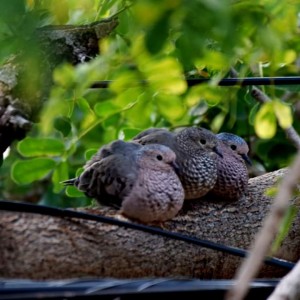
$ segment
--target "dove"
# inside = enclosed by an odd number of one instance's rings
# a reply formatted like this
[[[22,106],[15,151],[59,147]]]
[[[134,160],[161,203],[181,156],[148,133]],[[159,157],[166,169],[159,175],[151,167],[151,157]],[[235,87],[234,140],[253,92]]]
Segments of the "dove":
[[[251,166],[251,162],[247,154],[249,150],[248,146],[244,139],[236,135],[229,133],[224,132],[216,135],[219,141],[219,147],[222,152],[223,157],[217,157],[217,162],[218,176],[217,181],[214,187],[209,194],[217,197],[224,200],[235,201],[239,199],[247,190],[249,177],[248,176],[248,171],[245,162]]]
[[[178,167],[175,162],[176,156],[174,152],[166,146],[154,144],[143,146],[136,143],[118,140],[104,146],[85,164],[83,173],[78,177],[62,182],[66,185],[73,185],[83,192],[89,197],[94,198],[101,204],[117,207],[124,216],[145,223],[163,222],[174,217],[182,207],[184,199],[184,191],[179,178],[176,173]]]
[[[154,144],[161,144],[167,146],[175,152],[176,156],[176,161],[179,166],[180,170],[178,174],[185,192],[185,199],[197,199],[205,195],[212,189],[216,182],[217,178],[217,161],[216,157],[219,155],[222,156],[217,147],[217,138],[212,132],[206,129],[198,127],[187,127],[178,132],[173,132],[160,128],[150,128],[140,133],[132,139],[134,141],[142,145]]]

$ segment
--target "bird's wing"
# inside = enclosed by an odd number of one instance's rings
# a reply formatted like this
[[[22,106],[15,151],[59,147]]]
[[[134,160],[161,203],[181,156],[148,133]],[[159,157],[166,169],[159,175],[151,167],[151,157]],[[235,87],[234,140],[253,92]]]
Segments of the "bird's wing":
[[[141,146],[136,143],[130,142],[125,142],[121,140],[117,140],[101,147],[98,151],[85,165],[85,169],[89,167],[93,164],[99,161],[112,155],[122,155],[129,156],[140,148]]]
[[[102,159],[92,164],[80,175],[78,187],[80,190],[84,191],[87,196],[94,198],[102,204],[113,206],[120,206],[124,196],[128,194],[132,187],[137,175],[136,165],[135,162],[123,155],[110,155],[110,156]]]
[[[136,135],[133,139],[134,140],[138,140],[146,136],[155,134],[156,133],[170,132],[166,129],[160,128],[150,128],[148,129],[143,131]]]
[[[134,138],[134,141],[142,145],[151,144],[161,144],[169,147],[170,148],[175,151],[175,134],[167,130],[163,129],[162,129],[152,128],[154,129],[149,129],[143,132],[142,132]]]

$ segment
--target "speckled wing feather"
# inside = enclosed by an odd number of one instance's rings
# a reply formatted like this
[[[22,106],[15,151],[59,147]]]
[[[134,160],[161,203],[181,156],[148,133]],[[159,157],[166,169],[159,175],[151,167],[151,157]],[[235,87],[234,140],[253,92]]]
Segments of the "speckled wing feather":
[[[113,154],[98,161],[89,166],[80,176],[77,185],[78,189],[84,192],[89,197],[96,199],[101,204],[117,207],[120,207],[124,196],[128,194],[132,188],[137,176],[137,169],[135,161],[133,160],[124,159],[123,154]]]
[[[133,138],[134,141],[142,145],[151,144],[161,144],[169,147],[170,148],[178,155],[175,140],[175,134],[165,129],[153,128],[152,128],[142,132]]]
[[[85,167],[86,168],[106,157],[117,154],[122,155],[128,158],[132,158],[132,156],[137,150],[141,148],[140,144],[135,143],[131,143],[125,142],[121,140],[117,140],[101,147],[98,151],[90,160],[86,162]]]

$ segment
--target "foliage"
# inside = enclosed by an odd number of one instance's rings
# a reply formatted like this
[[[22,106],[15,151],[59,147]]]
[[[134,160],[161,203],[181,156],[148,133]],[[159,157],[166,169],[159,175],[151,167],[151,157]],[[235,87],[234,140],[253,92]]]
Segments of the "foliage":
[[[0,12],[7,11],[7,15],[0,13],[2,28],[0,32],[0,43],[7,46],[0,49],[0,61],[28,45],[28,39],[24,39],[37,26],[52,24],[85,24],[117,14],[120,24],[110,37],[101,41],[99,56],[92,61],[75,66],[65,64],[57,67],[53,74],[54,83],[50,97],[40,113],[39,119],[29,137],[18,143],[4,163],[0,176],[11,167],[10,177],[6,177],[0,186],[3,195],[19,192],[32,191],[31,182],[40,180],[48,182],[42,201],[55,205],[69,206],[88,203],[82,194],[72,188],[67,188],[67,195],[77,197],[77,202],[65,196],[61,181],[79,174],[85,161],[102,145],[118,138],[129,139],[142,129],[157,126],[174,127],[193,124],[209,128],[215,132],[228,131],[242,136],[250,143],[252,160],[269,171],[287,165],[296,150],[286,140],[281,128],[286,128],[293,124],[296,128],[300,127],[299,121],[294,117],[298,93],[292,86],[264,87],[272,102],[260,106],[250,95],[250,87],[221,87],[216,84],[220,79],[229,75],[230,68],[235,67],[242,76],[289,76],[298,74],[297,57],[300,46],[297,18],[300,6],[296,0],[283,1],[267,0],[262,1],[234,0],[215,1],[209,0],[142,0],[138,1],[122,0],[75,0],[29,1],[14,0],[0,4]],[[213,78],[209,83],[188,88],[184,77],[193,78]],[[114,80],[108,89],[89,89],[92,83],[99,80]],[[280,99],[288,93],[292,95],[286,103]]]

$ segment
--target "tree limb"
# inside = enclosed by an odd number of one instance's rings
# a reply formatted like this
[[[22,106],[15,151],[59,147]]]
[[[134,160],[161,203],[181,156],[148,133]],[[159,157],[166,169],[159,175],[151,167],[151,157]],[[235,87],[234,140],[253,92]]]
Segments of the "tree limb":
[[[235,276],[237,280],[236,284],[228,294],[226,299],[234,299],[236,300],[243,299],[247,291],[251,280],[256,276],[265,256],[267,256],[273,240],[278,232],[282,219],[287,211],[292,194],[297,185],[298,181],[300,178],[300,152],[296,158],[296,159],[291,168],[284,177],[280,185],[279,190],[275,198],[269,213],[251,248],[250,254],[239,269]]]
[[[81,220],[34,215],[26,213],[15,213],[1,211],[0,216],[0,277],[13,278],[20,277],[24,278],[41,279],[62,278],[94,276],[99,277],[114,277],[118,278],[186,276],[201,278],[231,278],[242,259],[227,254],[154,235],[110,225]],[[285,169],[250,179],[248,194],[238,201],[229,203],[211,200],[187,201],[182,211],[174,220],[168,221],[163,225],[166,229],[236,247],[248,248],[269,209],[272,199],[264,195],[265,189],[273,185],[284,174]],[[294,261],[299,259],[300,234],[298,234],[300,225],[300,217],[297,217],[289,234],[276,256],[283,259]],[[286,274],[286,270],[269,266],[263,266],[259,277],[280,277]],[[86,209],[89,213],[103,214],[109,216],[117,216],[116,211],[108,208]]]

